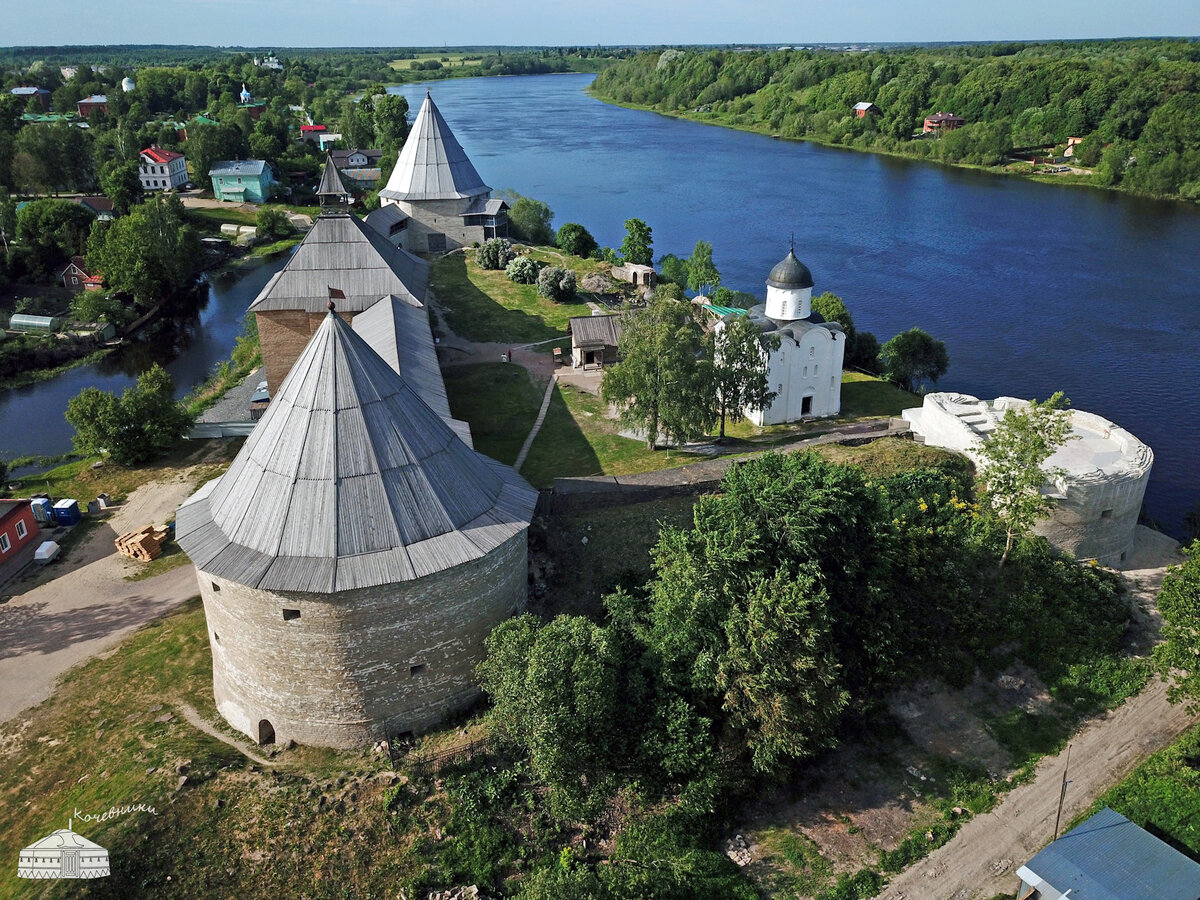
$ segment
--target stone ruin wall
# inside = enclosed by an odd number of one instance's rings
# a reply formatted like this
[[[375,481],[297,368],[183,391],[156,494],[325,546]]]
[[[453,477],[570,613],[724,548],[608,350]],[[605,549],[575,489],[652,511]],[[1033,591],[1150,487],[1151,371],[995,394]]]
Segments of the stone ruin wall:
[[[350,749],[401,733],[427,730],[480,696],[474,669],[484,657],[484,639],[496,625],[524,609],[527,598],[527,535],[525,529],[485,556],[446,571],[412,581],[327,595],[258,590],[198,572],[213,658],[214,692],[218,710],[233,727],[258,741],[260,720],[269,720],[277,742],[291,740],[308,745]],[[299,611],[299,616],[285,621],[283,610]]]

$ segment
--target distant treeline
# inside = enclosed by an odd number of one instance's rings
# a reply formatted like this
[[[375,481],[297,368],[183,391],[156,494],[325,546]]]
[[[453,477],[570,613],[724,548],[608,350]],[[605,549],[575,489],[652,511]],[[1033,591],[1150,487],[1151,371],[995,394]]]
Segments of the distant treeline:
[[[783,136],[957,163],[999,165],[1017,148],[1043,148],[1061,154],[1069,138],[1083,139],[1073,150],[1076,163],[1094,169],[1094,182],[1148,194],[1200,200],[1200,41],[1176,39],[1144,40],[981,45],[893,49],[854,53],[817,50],[736,51],[672,49],[636,55],[601,72],[593,86],[596,96],[609,101],[648,107],[713,123],[759,130]],[[941,135],[921,135],[923,118],[940,110],[965,118],[965,126]],[[854,114],[855,103],[872,103],[877,109],[860,118]]]

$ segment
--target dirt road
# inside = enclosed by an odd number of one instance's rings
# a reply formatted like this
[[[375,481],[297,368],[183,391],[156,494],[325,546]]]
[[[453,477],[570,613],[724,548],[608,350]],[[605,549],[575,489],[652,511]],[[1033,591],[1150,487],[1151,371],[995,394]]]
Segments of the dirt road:
[[[127,634],[198,593],[193,566],[183,565],[154,578],[133,582],[123,580],[136,564],[116,554],[112,540],[116,535],[150,523],[163,523],[174,517],[177,507],[194,489],[194,472],[191,468],[181,471],[177,479],[167,482],[153,482],[135,490],[121,507],[63,561],[55,564],[67,570],[51,580],[36,577],[27,589],[19,583],[12,599],[0,608],[0,724],[0,734],[17,725],[13,718],[50,696],[59,677],[71,667],[116,645]]]
[[[980,900],[1002,893],[1013,894],[1018,886],[1015,870],[1052,839],[1066,752],[1040,762],[1032,782],[1014,789],[992,812],[972,820],[947,844],[897,877],[879,896],[880,900]],[[1062,818],[1064,824],[1089,807],[1095,798],[1126,775],[1151,753],[1171,743],[1181,732],[1200,719],[1167,702],[1164,683],[1156,678],[1142,693],[1084,729],[1071,743],[1069,783]],[[1133,593],[1153,615],[1153,604],[1167,564],[1183,561],[1172,540],[1163,541],[1162,536],[1139,527],[1138,545],[1124,573]]]

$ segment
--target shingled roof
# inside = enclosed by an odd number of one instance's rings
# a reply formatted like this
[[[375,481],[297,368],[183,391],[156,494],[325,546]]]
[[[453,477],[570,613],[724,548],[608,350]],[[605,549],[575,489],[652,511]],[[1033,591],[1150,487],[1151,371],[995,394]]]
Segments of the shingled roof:
[[[226,473],[203,487],[180,508],[177,518],[178,540],[199,571],[265,590],[329,593],[417,579],[481,557],[528,527],[537,494],[511,469],[469,449],[419,396],[340,316],[328,314],[285,380],[258,425]]]
[[[346,298],[338,303],[340,311],[358,314],[383,298],[393,296],[411,304],[423,304],[428,280],[428,264],[396,246],[353,215],[319,216],[285,267],[270,280],[250,306],[250,311],[287,310],[322,311],[326,307],[331,287],[342,291]]]
[[[428,93],[399,155],[396,165],[380,197],[403,201],[463,199],[489,193],[491,189],[482,180]]]

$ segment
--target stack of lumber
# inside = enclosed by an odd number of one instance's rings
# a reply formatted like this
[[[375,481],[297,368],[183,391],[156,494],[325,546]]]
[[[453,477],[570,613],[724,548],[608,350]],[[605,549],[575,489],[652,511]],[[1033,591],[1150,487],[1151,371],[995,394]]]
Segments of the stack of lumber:
[[[115,546],[119,553],[130,558],[142,561],[149,561],[158,557],[162,551],[162,546],[168,538],[168,528],[149,525],[137,531],[124,534],[115,539]]]

